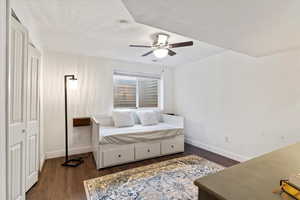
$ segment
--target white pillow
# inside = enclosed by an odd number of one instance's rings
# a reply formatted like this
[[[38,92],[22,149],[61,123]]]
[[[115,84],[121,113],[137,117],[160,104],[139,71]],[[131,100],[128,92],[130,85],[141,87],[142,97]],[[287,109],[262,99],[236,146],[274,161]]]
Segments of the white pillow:
[[[138,118],[139,116],[140,121],[143,126],[155,125],[158,124],[158,120],[157,115],[155,112],[151,111],[139,111],[141,112],[137,112]]]
[[[112,115],[115,127],[119,127],[117,128],[123,127],[127,127],[134,126],[135,122],[134,121],[133,115],[131,111],[113,111]]]
[[[154,110],[152,111],[156,114],[158,121],[159,122],[163,122],[161,114],[162,114],[160,110]]]

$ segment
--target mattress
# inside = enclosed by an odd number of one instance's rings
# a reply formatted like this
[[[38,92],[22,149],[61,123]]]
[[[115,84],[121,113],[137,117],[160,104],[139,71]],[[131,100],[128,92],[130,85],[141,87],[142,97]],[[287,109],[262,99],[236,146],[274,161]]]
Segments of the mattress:
[[[153,140],[165,139],[175,137],[183,134],[183,129],[169,124],[164,123],[160,123],[156,125],[148,126],[136,125],[132,127],[125,127],[121,128],[111,127],[100,127],[99,134],[99,143],[102,144],[128,144],[141,142],[145,142]]]

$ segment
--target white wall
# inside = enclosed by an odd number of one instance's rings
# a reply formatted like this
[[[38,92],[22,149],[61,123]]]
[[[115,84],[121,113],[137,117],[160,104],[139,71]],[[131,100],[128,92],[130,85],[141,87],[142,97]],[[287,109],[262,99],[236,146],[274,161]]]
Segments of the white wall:
[[[134,63],[130,63],[101,58],[81,56],[52,52],[45,52],[44,56],[43,87],[44,124],[45,142],[45,147],[46,157],[49,158],[64,155],[64,136],[65,132],[64,127],[64,84],[63,82],[65,74],[75,74],[78,79],[78,90],[69,90],[69,138],[70,153],[76,153],[90,151],[91,144],[90,127],[72,128],[72,123],[71,118],[78,117],[90,116],[94,114],[109,114],[113,108],[113,90],[112,69],[124,69],[129,71],[159,73],[164,69],[164,86],[165,94],[164,99],[165,103],[165,111],[170,112],[173,110],[173,72],[171,69],[160,67],[156,65],[149,65]]]
[[[175,109],[177,113],[183,115],[186,120],[186,127],[187,141],[198,146],[230,157],[242,161],[273,150],[295,142],[300,141],[300,51],[289,52],[261,58],[255,58],[236,53],[227,50],[226,52],[206,59],[198,62],[177,67],[174,72],[175,104]]]
[[[6,11],[7,1],[5,0],[0,0],[0,199],[6,199],[6,66],[7,68],[6,61],[6,36],[7,24]]]

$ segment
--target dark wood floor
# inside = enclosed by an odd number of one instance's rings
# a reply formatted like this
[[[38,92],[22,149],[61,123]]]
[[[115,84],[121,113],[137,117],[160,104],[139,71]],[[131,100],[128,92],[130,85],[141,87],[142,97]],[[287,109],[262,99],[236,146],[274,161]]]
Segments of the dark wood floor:
[[[59,158],[51,159],[46,161],[42,171],[39,178],[39,182],[27,193],[26,198],[28,200],[86,200],[85,192],[83,185],[83,181],[89,179],[109,174],[136,167],[138,167],[166,160],[192,154],[198,155],[209,160],[217,163],[227,167],[238,164],[238,162],[213,153],[187,144],[185,146],[185,153],[183,153],[167,156],[132,163],[100,170],[96,170],[96,167],[91,153],[80,155],[84,157],[84,164],[76,168],[70,168],[62,167],[61,164],[64,160],[64,158]]]

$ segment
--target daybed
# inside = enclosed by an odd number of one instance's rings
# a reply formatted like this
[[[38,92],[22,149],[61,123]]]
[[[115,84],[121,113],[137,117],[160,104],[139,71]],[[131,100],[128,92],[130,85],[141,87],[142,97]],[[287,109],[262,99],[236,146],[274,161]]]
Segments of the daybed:
[[[161,118],[160,122],[156,125],[148,126],[142,126],[136,119],[136,124],[131,127],[116,128],[111,116],[94,116],[92,119],[92,132],[93,154],[98,169],[107,167],[136,161],[160,156],[170,154],[182,152],[184,151],[184,117],[161,114],[160,118]]]

